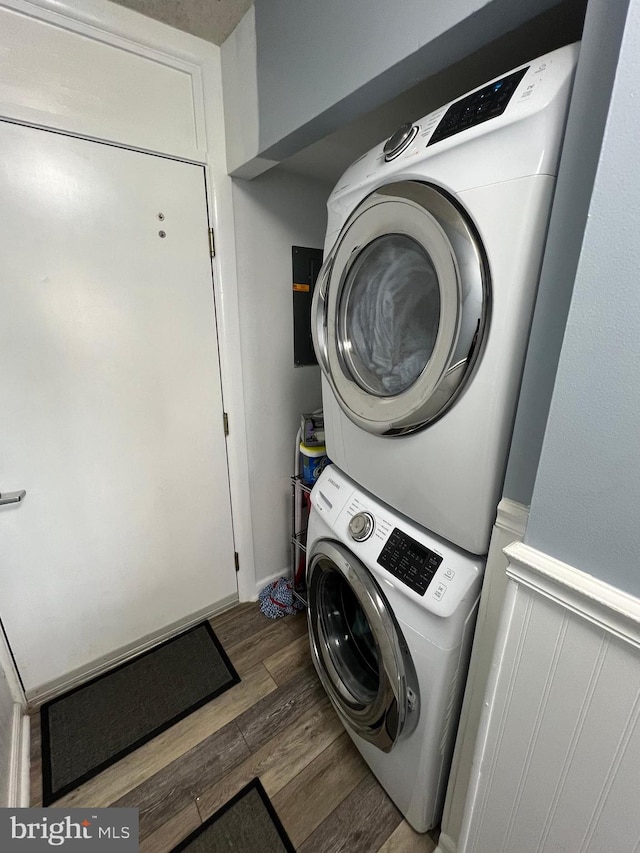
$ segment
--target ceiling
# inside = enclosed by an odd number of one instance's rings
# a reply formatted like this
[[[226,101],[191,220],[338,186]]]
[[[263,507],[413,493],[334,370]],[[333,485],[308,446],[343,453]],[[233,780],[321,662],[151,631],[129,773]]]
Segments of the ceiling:
[[[251,5],[254,0],[114,0],[114,2],[154,19],[219,45],[229,36]]]

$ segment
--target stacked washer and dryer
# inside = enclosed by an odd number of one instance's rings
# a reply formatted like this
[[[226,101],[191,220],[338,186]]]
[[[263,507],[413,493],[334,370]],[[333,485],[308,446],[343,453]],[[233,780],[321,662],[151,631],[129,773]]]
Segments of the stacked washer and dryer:
[[[468,664],[486,554],[502,487],[544,247],[578,48],[572,44],[519,67],[409,125],[351,165],[330,197],[325,261],[315,288],[312,323],[315,349],[321,367],[327,453],[334,464],[326,468],[313,490],[307,538],[308,617],[313,660],[321,681],[354,743],[409,823],[420,832],[433,828],[440,818]]]

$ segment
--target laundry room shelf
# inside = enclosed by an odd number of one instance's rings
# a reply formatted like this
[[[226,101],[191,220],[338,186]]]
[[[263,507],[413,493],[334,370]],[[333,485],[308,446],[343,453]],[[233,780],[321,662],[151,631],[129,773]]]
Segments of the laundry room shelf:
[[[298,474],[291,477],[291,500],[292,506],[291,545],[294,596],[306,606],[306,585],[305,581],[306,567],[306,550],[307,522],[310,503],[309,496],[312,488],[302,481],[302,477]]]

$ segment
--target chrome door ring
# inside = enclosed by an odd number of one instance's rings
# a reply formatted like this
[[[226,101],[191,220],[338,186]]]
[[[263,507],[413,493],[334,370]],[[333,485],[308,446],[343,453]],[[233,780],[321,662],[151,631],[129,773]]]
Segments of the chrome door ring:
[[[323,540],[315,545],[309,557],[308,572],[308,613],[312,658],[320,679],[336,710],[346,724],[359,735],[385,752],[390,751],[399,737],[413,731],[419,717],[420,707],[417,677],[406,643],[386,601],[373,576],[346,548],[334,541]],[[354,595],[365,616],[375,641],[379,660],[379,685],[374,697],[368,702],[357,696],[357,691],[349,688],[339,670],[332,649],[332,639],[326,636],[324,615],[322,611],[322,584],[330,572],[336,572]]]

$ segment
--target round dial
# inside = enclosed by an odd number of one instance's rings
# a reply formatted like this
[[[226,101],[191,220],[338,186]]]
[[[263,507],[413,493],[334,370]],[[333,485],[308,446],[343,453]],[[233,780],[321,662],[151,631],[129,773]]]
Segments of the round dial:
[[[418,127],[410,122],[401,126],[387,141],[384,146],[383,151],[387,162],[398,156],[410,143],[414,138],[418,131]]]
[[[352,538],[356,541],[361,542],[370,537],[373,532],[375,525],[374,517],[369,512],[360,512],[353,516],[349,523],[349,532]]]

